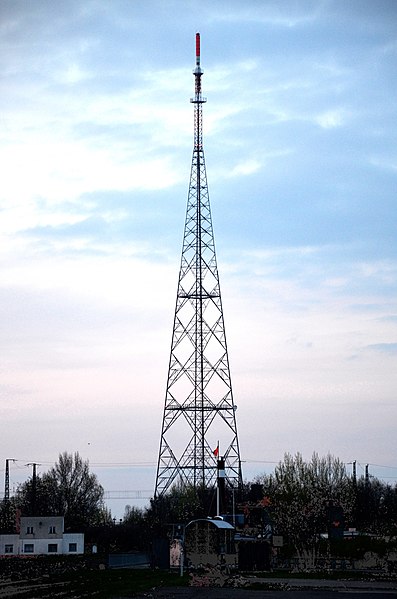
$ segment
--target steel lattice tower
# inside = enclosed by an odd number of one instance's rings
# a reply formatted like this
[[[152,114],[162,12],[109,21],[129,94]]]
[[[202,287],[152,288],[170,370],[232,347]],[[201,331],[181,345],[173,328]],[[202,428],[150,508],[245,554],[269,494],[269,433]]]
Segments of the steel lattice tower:
[[[202,97],[201,84],[202,71],[200,65],[200,35],[196,33],[195,96],[190,100],[194,105],[194,144],[180,269],[162,428],[156,481],[155,496],[163,495],[175,484],[192,487],[196,489],[214,487],[217,479],[217,455],[222,455],[225,460],[226,485],[236,489],[240,487],[242,480],[240,455],[235,414],[236,408],[233,398],[213,232],[204,154],[202,129],[203,121],[202,109],[206,99]]]

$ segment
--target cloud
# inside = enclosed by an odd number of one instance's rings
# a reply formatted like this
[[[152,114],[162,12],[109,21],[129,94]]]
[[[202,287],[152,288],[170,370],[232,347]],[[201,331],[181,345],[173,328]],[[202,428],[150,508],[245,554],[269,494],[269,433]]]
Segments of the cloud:
[[[335,109],[333,110],[329,110],[317,116],[316,120],[320,126],[326,129],[329,129],[342,126],[345,120],[344,111],[339,109]]]
[[[243,175],[244,176],[252,174],[258,171],[262,167],[259,161],[255,159],[249,159],[236,165],[231,169],[229,176],[233,177],[235,176],[239,176]]]
[[[388,156],[373,156],[369,158],[369,162],[374,166],[386,170],[397,171],[397,157],[393,155]]]
[[[0,103],[2,114],[0,218],[0,338],[4,445],[14,455],[16,427],[23,437],[29,461],[55,461],[59,450],[87,449],[87,438],[94,439],[92,461],[121,459],[124,454],[156,457],[161,421],[193,139],[193,105],[194,32],[198,26],[202,33],[205,150],[234,392],[237,401],[240,442],[245,455],[266,455],[270,443],[275,461],[286,451],[331,452],[349,457],[371,454],[371,462],[396,453],[393,411],[397,370],[390,367],[396,348],[395,199],[395,94],[395,8],[389,3],[286,2],[177,2],[71,2],[54,7],[54,2],[18,3],[5,0],[0,28],[0,65],[4,76]]]
[[[367,349],[384,354],[387,354],[392,355],[397,354],[397,342],[395,343],[382,343],[372,344],[367,346]]]
[[[253,22],[272,27],[292,28],[304,26],[313,23],[326,4],[323,0],[318,2],[310,2],[303,7],[290,2],[286,3],[282,6],[274,2],[267,2],[266,5],[250,4],[246,6],[239,6],[236,10],[236,5],[219,3],[212,16],[212,20],[223,22]],[[219,4],[223,5],[220,10]]]
[[[388,322],[396,322],[397,324],[397,315],[393,314],[391,315],[386,316],[381,320],[384,320]]]

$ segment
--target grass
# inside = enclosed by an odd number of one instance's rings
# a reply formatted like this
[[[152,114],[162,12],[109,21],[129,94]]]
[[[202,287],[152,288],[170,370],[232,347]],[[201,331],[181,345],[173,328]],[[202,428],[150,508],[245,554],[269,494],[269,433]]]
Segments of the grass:
[[[47,556],[43,558],[22,560],[18,558],[0,560],[0,596],[20,599],[84,599],[89,597],[95,599],[122,599],[133,598],[136,594],[150,592],[154,588],[165,587],[188,586],[189,576],[185,574],[182,578],[178,572],[172,573],[167,571],[146,569],[102,569],[107,560],[100,556],[84,556],[76,559]],[[285,578],[336,580],[395,580],[397,576],[379,572],[341,571],[325,572],[290,572],[283,570],[269,572],[241,572],[242,576],[262,578],[260,582],[252,581],[250,589],[267,587],[266,578],[280,579]]]
[[[105,570],[89,571],[81,570],[80,572],[66,573],[60,576],[43,577],[34,581],[19,581],[17,585],[18,589],[18,599],[29,599],[33,596],[38,599],[49,599],[53,597],[72,599],[91,597],[96,599],[131,598],[137,593],[148,591],[154,587],[171,586],[186,586],[188,578],[162,571],[125,569],[115,570]]]
[[[75,575],[70,581],[69,592],[77,593],[78,598],[87,596],[99,599],[109,599],[116,596],[131,597],[136,593],[149,590],[154,587],[169,586],[182,586],[186,585],[187,579],[176,574],[155,570],[138,570],[122,569],[114,570],[92,571]]]

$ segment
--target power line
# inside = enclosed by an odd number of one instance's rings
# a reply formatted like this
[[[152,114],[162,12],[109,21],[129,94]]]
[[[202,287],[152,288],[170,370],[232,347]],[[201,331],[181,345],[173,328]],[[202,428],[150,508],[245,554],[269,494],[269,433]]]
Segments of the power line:
[[[153,497],[153,490],[110,490],[104,492],[104,499],[149,499]]]
[[[277,464],[280,462],[278,461],[273,461],[259,460],[245,459],[247,460],[242,460],[241,459],[242,463],[254,463],[271,464]]]
[[[130,467],[155,467],[157,463],[153,462],[139,462],[127,463],[123,462],[107,463],[98,462],[100,463],[92,462],[90,462],[90,466],[97,468],[100,467],[106,468],[110,468],[115,467],[113,468]]]
[[[375,464],[371,463],[367,464],[370,466],[384,468],[393,469],[397,469],[397,466],[383,465]]]
[[[119,462],[89,462],[90,467],[95,468],[106,468],[110,469],[115,468],[136,468],[155,467],[157,463],[153,461]],[[241,462],[247,464],[265,464],[276,465],[280,463],[280,461],[264,460],[253,459],[247,458]],[[397,470],[397,466],[381,464],[377,464],[369,462],[362,463],[360,462],[356,462],[358,466],[364,469],[364,463],[372,467],[389,469],[393,470]],[[20,458],[14,462],[13,469],[24,470],[28,468],[29,458],[24,459]],[[40,465],[45,466],[49,465],[53,466],[55,462],[44,461],[46,460],[40,460]],[[5,469],[0,467],[0,473],[4,473]],[[343,462],[347,465],[351,465],[353,462]],[[394,477],[384,476],[383,478],[396,478]],[[30,463],[34,463],[31,460]]]
[[[90,467],[118,468],[119,467],[156,467],[156,462],[153,461],[149,462],[142,461],[136,462],[93,462],[89,461]],[[46,460],[40,460],[40,465],[47,466],[49,465],[53,466],[55,462],[44,461]],[[16,464],[16,468],[21,469],[25,469],[28,465],[25,463],[23,466]],[[17,461],[23,462],[28,462],[28,459],[20,459]],[[0,469],[0,472],[4,471],[4,469]]]

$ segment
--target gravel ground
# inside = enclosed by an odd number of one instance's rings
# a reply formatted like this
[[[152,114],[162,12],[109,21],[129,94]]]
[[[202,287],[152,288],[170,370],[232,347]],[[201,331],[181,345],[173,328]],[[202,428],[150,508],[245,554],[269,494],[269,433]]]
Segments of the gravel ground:
[[[345,597],[351,599],[351,595],[355,594],[355,599],[362,597],[366,599],[373,597],[380,599],[384,596],[388,599],[392,596],[397,597],[397,581],[355,581],[351,580],[343,581],[339,580],[335,581],[318,579],[289,579],[269,578],[263,579],[246,577],[249,584],[258,583],[266,585],[263,589],[225,588],[203,587],[160,588],[136,595],[136,599],[251,599],[281,599],[285,597],[289,599],[296,597],[300,599],[341,599]]]
[[[368,589],[364,590],[354,589],[337,590],[323,589],[308,589],[303,587],[289,590],[251,590],[224,588],[165,588],[157,589],[141,594],[134,596],[134,599],[353,599],[352,595],[357,599],[390,599],[397,596],[397,590],[382,590]],[[128,598],[115,598],[113,599],[126,599]]]

